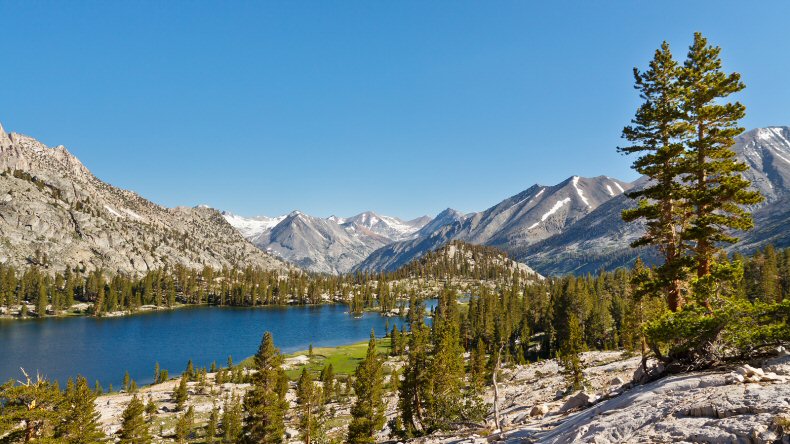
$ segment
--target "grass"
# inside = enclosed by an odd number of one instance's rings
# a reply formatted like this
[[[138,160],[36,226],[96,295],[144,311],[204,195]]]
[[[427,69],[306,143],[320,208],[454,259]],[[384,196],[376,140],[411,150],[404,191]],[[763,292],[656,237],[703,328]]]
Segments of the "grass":
[[[367,352],[368,341],[356,343],[334,347],[319,347],[313,348],[313,353],[306,365],[309,371],[317,373],[325,366],[331,363],[335,374],[338,375],[349,375],[353,374],[359,362],[363,360]],[[377,338],[377,352],[381,355],[387,356],[390,352],[390,340],[388,336],[384,338]],[[286,374],[293,380],[298,379],[302,370],[302,366],[297,366],[286,371]],[[298,356],[309,356],[309,351],[303,350],[284,356],[290,358]],[[250,368],[253,364],[253,358],[249,357],[239,364]]]

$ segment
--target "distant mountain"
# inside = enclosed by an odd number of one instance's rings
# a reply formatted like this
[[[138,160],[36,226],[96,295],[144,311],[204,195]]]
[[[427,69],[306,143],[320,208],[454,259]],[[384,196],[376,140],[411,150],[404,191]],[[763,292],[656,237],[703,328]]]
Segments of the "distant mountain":
[[[609,269],[629,264],[639,255],[648,261],[657,259],[653,250],[633,250],[628,245],[643,233],[644,226],[638,223],[628,225],[620,219],[622,210],[635,206],[635,201],[625,196],[618,196],[598,208],[561,233],[535,244],[518,247],[510,251],[515,258],[529,264],[543,274],[592,272],[602,267]],[[729,247],[729,251],[750,252],[769,243],[782,247],[790,246],[790,143],[790,127],[770,127],[751,130],[738,137],[733,148],[739,158],[749,164],[750,168],[744,175],[766,198],[765,202],[752,208],[756,229],[740,234],[741,242]],[[637,188],[645,183],[645,179],[641,179],[634,183]]]
[[[448,219],[446,224],[429,223],[430,231],[423,229],[415,239],[390,244],[374,252],[366,259],[355,267],[355,271],[391,271],[453,240],[461,240],[469,243],[494,246],[507,251],[545,239],[557,234],[604,203],[628,190],[632,186],[625,182],[604,176],[589,178],[573,176],[554,186],[534,185],[526,190],[501,202],[485,211],[463,216],[456,214]]]
[[[244,218],[230,213],[223,213],[225,219],[245,237],[261,249],[284,259],[310,271],[335,274],[348,272],[355,265],[364,259],[373,251],[392,242],[410,238],[416,235],[418,231],[431,220],[427,217],[421,217],[407,222],[395,217],[382,216],[370,211],[347,218],[332,216],[328,218],[321,218],[294,211],[288,215],[273,218],[265,217]]]
[[[235,266],[255,266],[267,269],[289,269],[285,263],[264,253],[245,240],[216,210],[205,207],[163,208],[132,192],[114,187],[98,179],[75,157],[62,146],[50,148],[30,137],[13,133],[7,134],[0,125],[0,249],[0,263],[18,266],[36,265],[48,269],[62,272],[67,266],[88,269],[100,269],[134,275],[178,264],[192,268]]]

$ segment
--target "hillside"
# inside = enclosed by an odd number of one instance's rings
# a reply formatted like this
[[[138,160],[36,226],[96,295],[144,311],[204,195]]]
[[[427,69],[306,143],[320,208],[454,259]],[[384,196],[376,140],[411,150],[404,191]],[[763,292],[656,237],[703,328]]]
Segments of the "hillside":
[[[0,125],[0,237],[3,246],[0,250],[0,263],[17,267],[36,265],[54,271],[62,271],[67,267],[89,270],[100,269],[134,275],[176,264],[192,268],[210,267],[220,269],[225,266],[246,265],[269,270],[289,268],[285,263],[261,251],[248,242],[213,208],[164,208],[145,199],[132,192],[114,187],[98,179],[63,146],[50,148],[30,137],[14,133],[7,134]]]

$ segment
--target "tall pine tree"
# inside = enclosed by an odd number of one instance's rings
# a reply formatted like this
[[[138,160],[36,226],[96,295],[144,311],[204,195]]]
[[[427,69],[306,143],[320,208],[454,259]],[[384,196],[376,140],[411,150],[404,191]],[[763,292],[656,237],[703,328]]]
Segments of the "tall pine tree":
[[[265,332],[257,353],[254,357],[254,361],[257,372],[253,375],[252,386],[244,399],[244,406],[247,416],[244,426],[244,433],[247,443],[264,444],[282,443],[284,432],[284,416],[287,409],[287,403],[281,389],[281,383],[284,373],[281,367],[283,359],[279,349],[274,346],[273,338],[271,332]]]
[[[375,443],[375,435],[383,426],[385,422],[385,406],[382,398],[384,394],[383,383],[382,361],[376,351],[376,339],[372,330],[366,356],[360,363],[355,372],[354,388],[356,399],[351,409],[352,420],[348,428],[347,442],[354,444],[370,444]]]
[[[639,199],[639,206],[623,211],[623,218],[627,223],[642,218],[646,220],[646,231],[640,238],[631,244],[633,248],[649,245],[658,247],[665,261],[656,269],[655,290],[664,292],[669,308],[673,311],[680,309],[684,303],[683,288],[687,267],[681,235],[685,228],[688,213],[684,198],[684,187],[680,179],[683,172],[684,149],[682,138],[685,128],[681,121],[680,103],[682,96],[682,90],[678,81],[679,68],[672,56],[668,42],[663,42],[660,49],[656,51],[647,71],[641,72],[634,67],[635,86],[644,102],[638,109],[631,125],[624,128],[622,136],[634,145],[617,148],[621,153],[641,155],[633,164],[633,169],[651,179],[647,185],[627,195],[632,198]]]
[[[752,215],[740,206],[754,204],[763,200],[758,192],[749,190],[750,182],[740,174],[748,169],[747,165],[737,159],[733,150],[734,138],[745,130],[737,124],[745,115],[745,107],[737,101],[722,103],[723,99],[744,89],[739,73],[723,73],[719,47],[710,46],[701,33],[695,33],[694,40],[680,73],[679,80],[683,90],[682,109],[688,137],[684,180],[689,184],[688,200],[694,209],[689,228],[684,236],[693,243],[698,279],[702,280],[711,275],[711,267],[720,244],[738,241],[731,233],[732,229],[747,230],[753,227]],[[704,281],[700,292],[709,293],[706,286]]]

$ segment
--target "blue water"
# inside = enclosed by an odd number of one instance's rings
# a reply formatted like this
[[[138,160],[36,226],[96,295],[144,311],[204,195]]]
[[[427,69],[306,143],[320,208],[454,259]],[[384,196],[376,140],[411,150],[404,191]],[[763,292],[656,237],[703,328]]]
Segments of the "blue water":
[[[155,361],[173,377],[184,371],[190,358],[197,367],[209,367],[212,361],[223,367],[230,354],[236,363],[255,353],[265,330],[271,331],[277,346],[285,353],[307,349],[311,342],[315,347],[339,345],[366,340],[374,327],[378,337],[384,334],[385,323],[389,320],[390,326],[404,322],[398,318],[385,318],[376,313],[367,313],[359,319],[349,316],[345,305],[323,305],[312,307],[297,306],[287,307],[235,308],[199,307],[147,313],[128,317],[106,318],[77,317],[34,320],[0,320],[0,382],[21,378],[20,366],[32,374],[38,372],[63,384],[67,378],[81,374],[93,384],[97,379],[105,388],[110,384],[120,388],[125,370],[141,385],[153,382]]]

